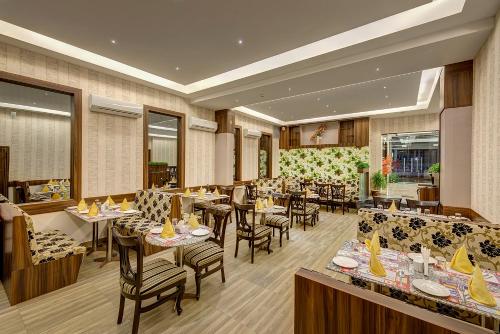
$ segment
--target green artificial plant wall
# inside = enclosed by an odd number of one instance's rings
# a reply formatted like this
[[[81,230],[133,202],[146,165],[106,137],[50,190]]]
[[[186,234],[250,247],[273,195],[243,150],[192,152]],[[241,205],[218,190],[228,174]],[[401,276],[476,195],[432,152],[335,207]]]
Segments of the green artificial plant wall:
[[[280,150],[280,175],[284,177],[302,177],[315,179],[334,180],[340,180],[344,181],[358,178],[356,163],[358,161],[369,162],[369,147],[358,148],[354,147],[333,147],[322,149],[310,148],[306,148],[286,150]]]

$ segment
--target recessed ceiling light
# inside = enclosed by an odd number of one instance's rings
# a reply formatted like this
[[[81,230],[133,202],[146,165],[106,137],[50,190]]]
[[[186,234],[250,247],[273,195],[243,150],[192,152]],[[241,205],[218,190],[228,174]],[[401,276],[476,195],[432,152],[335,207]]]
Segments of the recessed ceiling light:
[[[288,91],[291,91],[292,89],[293,88],[288,88]]]
[[[320,97],[319,98],[318,96],[317,101],[320,101]]]
[[[180,69],[180,67],[178,65],[175,69],[177,70],[175,71],[179,71]]]
[[[117,44],[117,41],[115,39],[111,39],[110,43],[111,42],[113,44]]]
[[[385,86],[382,88],[387,89],[387,87]]]
[[[387,95],[384,97],[387,99],[390,97]]]
[[[328,104],[324,107],[329,108],[329,104]]]
[[[243,44],[243,40],[241,39],[239,39],[238,42],[239,45],[242,45]]]
[[[377,66],[376,71],[379,72],[380,70],[379,66],[378,68]]]
[[[336,113],[336,110],[332,111],[335,113]]]

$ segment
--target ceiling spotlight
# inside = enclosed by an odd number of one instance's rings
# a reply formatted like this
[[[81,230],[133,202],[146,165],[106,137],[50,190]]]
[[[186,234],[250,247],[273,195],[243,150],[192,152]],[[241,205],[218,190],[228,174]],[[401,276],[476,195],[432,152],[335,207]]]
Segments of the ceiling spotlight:
[[[379,66],[378,68],[377,66],[376,71],[379,72],[380,70]]]
[[[243,44],[243,40],[241,39],[239,39],[238,42],[239,45],[242,45]]]
[[[318,96],[317,101],[320,101],[320,97],[319,98]]]
[[[117,41],[113,39],[112,38],[110,42],[113,44],[117,44]]]
[[[385,86],[382,88],[387,89],[387,87]]]
[[[335,113],[336,113],[336,110],[332,111]]]
[[[293,88],[288,88],[289,93],[292,89]]]
[[[177,71],[181,70],[180,69],[180,67],[178,66],[174,69]]]
[[[329,108],[329,104],[326,104],[326,108]]]
[[[384,97],[387,99],[390,97],[387,95]]]

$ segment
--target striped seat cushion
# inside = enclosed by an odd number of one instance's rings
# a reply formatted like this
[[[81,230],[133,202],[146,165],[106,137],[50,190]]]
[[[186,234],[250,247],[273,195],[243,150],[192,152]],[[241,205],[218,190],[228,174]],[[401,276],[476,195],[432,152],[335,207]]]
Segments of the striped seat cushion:
[[[218,260],[222,260],[224,251],[220,246],[215,243],[211,241],[207,241],[186,247],[185,249],[184,258],[185,263],[188,263],[194,267],[203,267]]]
[[[316,204],[307,204],[306,207],[305,214],[307,215],[311,215],[315,213],[315,212],[319,210],[319,206]],[[300,215],[304,214],[304,210],[302,209],[293,209],[291,213]]]
[[[270,227],[263,225],[256,225],[255,228],[255,237],[257,238],[272,234],[272,230]],[[250,232],[239,230],[237,230],[237,235],[245,237],[251,237],[252,233]]]
[[[183,269],[164,259],[158,258],[143,264],[143,283],[139,293],[142,295],[149,294],[180,282],[186,279],[188,273]],[[120,285],[123,292],[132,295],[136,295],[136,286],[128,283],[120,279]]]
[[[272,226],[275,227],[284,227],[288,225],[289,224],[289,220],[288,217],[280,215],[268,215],[270,216],[266,216],[266,225]]]

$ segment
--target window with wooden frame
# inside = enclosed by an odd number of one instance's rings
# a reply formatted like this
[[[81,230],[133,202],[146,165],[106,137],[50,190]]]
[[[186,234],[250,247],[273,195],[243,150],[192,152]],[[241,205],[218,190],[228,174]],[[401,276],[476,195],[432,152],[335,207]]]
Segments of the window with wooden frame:
[[[0,160],[9,160],[0,164],[5,167],[0,169],[0,184],[7,184],[7,190],[1,190],[9,200],[19,205],[30,214],[37,214],[58,211],[75,204],[81,197],[81,131],[82,93],[79,89],[0,71],[0,140],[0,144],[3,148]]]
[[[181,113],[144,105],[144,163],[143,186],[148,189],[154,185],[157,187],[180,188],[184,187],[185,173],[185,115]]]
[[[272,178],[272,134],[268,133],[263,133],[259,140],[258,161],[258,178]]]

